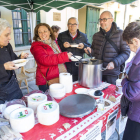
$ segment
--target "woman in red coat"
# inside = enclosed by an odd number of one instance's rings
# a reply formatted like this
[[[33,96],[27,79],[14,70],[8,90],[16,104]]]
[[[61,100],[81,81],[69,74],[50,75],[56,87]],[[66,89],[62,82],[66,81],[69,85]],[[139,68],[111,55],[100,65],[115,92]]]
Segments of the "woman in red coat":
[[[69,62],[69,59],[72,55],[72,53],[62,52],[61,51],[58,45],[56,44],[54,35],[52,30],[48,24],[44,23],[40,23],[35,27],[34,34],[35,34],[33,40],[34,38],[35,42],[33,42],[30,50],[34,57],[37,63],[36,80],[36,85],[38,85],[40,90],[44,91],[44,92],[49,88],[48,85],[46,87],[46,80],[50,80],[54,78],[59,77],[59,73],[66,72],[67,72],[66,68],[64,64],[65,62]]]

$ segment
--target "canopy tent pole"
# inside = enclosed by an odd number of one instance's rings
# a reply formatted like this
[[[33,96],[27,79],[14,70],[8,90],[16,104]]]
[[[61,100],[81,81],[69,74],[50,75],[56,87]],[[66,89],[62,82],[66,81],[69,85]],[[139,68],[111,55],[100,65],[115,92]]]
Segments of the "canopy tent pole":
[[[124,17],[123,30],[124,30],[127,25],[126,26],[127,21],[126,23],[127,17],[127,5],[125,5]]]
[[[29,0],[27,0],[30,7],[31,8],[31,12],[29,12],[30,21],[31,31],[31,42],[33,42],[34,33],[34,29],[36,25],[36,14],[37,13],[33,12],[33,1],[31,0],[29,3]]]
[[[36,25],[36,13],[34,12],[29,12],[30,18],[31,32],[31,41],[33,42],[34,33],[34,29]]]

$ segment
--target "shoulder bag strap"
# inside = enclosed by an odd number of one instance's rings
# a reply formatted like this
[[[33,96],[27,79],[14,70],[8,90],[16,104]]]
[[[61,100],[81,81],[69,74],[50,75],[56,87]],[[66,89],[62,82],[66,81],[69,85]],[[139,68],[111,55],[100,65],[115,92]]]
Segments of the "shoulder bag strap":
[[[39,70],[40,72],[43,77],[46,81],[48,83],[47,79],[46,78],[42,73],[40,69]],[[49,69],[48,67],[46,74],[47,76]]]
[[[105,36],[106,40],[112,45],[118,54],[119,54],[119,50],[115,43],[109,38],[110,37]]]

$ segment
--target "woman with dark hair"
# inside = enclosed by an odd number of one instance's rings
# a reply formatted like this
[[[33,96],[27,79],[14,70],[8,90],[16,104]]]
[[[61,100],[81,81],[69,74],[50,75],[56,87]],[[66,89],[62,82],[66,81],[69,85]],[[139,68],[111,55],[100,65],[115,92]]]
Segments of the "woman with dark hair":
[[[55,38],[55,42],[58,44],[57,40],[59,33],[59,32],[61,28],[59,26],[55,25],[54,24],[51,28],[54,34]]]
[[[127,114],[128,118],[128,119],[124,133],[123,140],[140,140],[140,23],[138,22],[132,22],[126,27],[123,33],[123,40],[126,41],[132,51],[136,53],[136,54],[131,61],[131,62],[128,63],[126,67],[126,74],[127,74],[126,78],[124,78],[122,82],[123,90],[123,94],[129,101],[129,106]]]
[[[46,80],[48,81],[55,78],[59,77],[59,73],[66,72],[67,72],[65,65],[62,63],[69,62],[69,59],[72,55],[72,53],[62,52],[61,51],[59,47],[56,43],[55,41],[55,37],[52,30],[48,24],[44,23],[41,23],[37,25],[34,30],[34,35],[35,33],[33,40],[34,38],[35,42],[33,42],[30,50],[34,57],[37,63],[36,80],[36,84],[40,87],[38,88],[44,92],[50,87],[47,85],[46,84]]]

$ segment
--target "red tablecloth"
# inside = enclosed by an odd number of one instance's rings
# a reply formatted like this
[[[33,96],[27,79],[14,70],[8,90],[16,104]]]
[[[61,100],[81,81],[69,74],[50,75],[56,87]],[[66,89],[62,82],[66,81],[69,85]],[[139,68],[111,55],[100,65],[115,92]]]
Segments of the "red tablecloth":
[[[29,131],[25,133],[22,133],[23,137],[24,140],[55,140],[53,139],[62,140],[70,140],[68,139],[75,140],[79,140],[82,135],[83,135],[96,124],[101,120],[103,120],[102,133],[106,128],[106,124],[108,116],[111,113],[118,108],[119,108],[118,118],[120,115],[120,94],[116,94],[115,91],[116,86],[114,85],[110,85],[108,88],[103,91],[104,93],[104,97],[106,97],[106,95],[111,95],[115,96],[117,100],[115,104],[114,102],[112,106],[110,109],[106,109],[106,111],[105,113],[101,115],[97,113],[97,109],[96,109],[91,113],[81,118],[68,118],[60,115],[60,118],[58,122],[53,125],[49,126],[42,125],[38,123]],[[73,85],[73,91],[70,93],[66,94],[66,96],[65,97],[70,95],[75,94],[75,89],[82,87],[77,83]],[[68,123],[71,125],[70,129],[64,129],[63,125],[64,123]],[[35,93],[37,91],[33,91],[29,94]],[[63,99],[55,101],[59,102]]]

